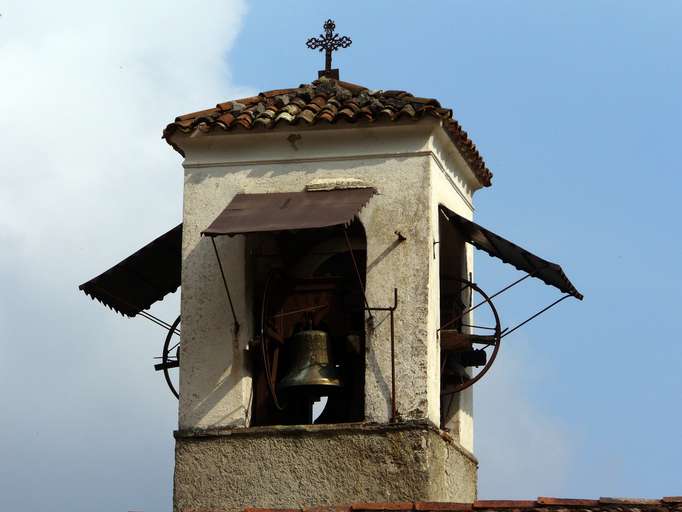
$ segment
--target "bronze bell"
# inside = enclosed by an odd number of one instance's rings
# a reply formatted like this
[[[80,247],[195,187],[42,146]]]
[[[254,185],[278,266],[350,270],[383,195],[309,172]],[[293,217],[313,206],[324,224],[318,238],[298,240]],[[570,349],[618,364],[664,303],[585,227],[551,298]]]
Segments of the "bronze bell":
[[[286,392],[295,389],[312,391],[315,387],[322,388],[326,391],[331,391],[342,386],[339,370],[331,359],[331,342],[326,332],[318,330],[303,330],[291,337],[285,344],[286,349],[289,355],[289,370],[279,383],[279,388]]]

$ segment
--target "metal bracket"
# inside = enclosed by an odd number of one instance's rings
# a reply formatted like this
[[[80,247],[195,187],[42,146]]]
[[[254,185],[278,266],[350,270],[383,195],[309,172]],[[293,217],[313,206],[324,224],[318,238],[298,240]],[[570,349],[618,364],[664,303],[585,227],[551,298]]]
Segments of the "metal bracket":
[[[394,313],[398,306],[398,292],[397,288],[394,288],[394,302],[393,306],[385,307],[373,307],[375,308],[366,307],[365,309],[369,311],[385,311],[389,312],[390,322],[390,340],[391,362],[391,422],[393,423],[399,421],[400,417],[397,409],[396,400],[396,390],[395,367],[395,344],[394,321]]]
[[[566,294],[561,297],[549,305],[542,309],[514,327],[506,330],[502,337],[503,338],[534,319],[559,303],[572,295],[570,294]]]
[[[215,241],[215,237],[211,237],[211,240],[217,260],[222,278],[223,283],[225,288],[229,304],[233,318],[234,322],[234,330],[235,334],[238,334],[240,327],[240,325],[237,319],[231,296],[225,275],[220,257],[217,249]]]

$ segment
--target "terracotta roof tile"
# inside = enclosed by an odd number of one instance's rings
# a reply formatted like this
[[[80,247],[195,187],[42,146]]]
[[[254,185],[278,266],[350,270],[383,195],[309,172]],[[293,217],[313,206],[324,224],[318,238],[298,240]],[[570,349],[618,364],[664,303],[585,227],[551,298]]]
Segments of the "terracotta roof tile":
[[[176,120],[176,124],[183,128],[188,128],[192,126],[193,120],[193,119],[189,118],[191,119],[182,119]]]
[[[298,107],[302,109],[303,108],[308,104],[308,102],[302,98],[298,97],[292,97],[294,98],[290,98],[290,104]]]
[[[179,116],[175,118],[175,122],[185,121],[187,120],[191,121],[202,117],[206,115],[211,115],[215,113],[216,109],[208,109],[199,111],[192,113]]]
[[[587,507],[591,507],[599,505],[599,500],[580,499],[568,498],[539,497],[538,497],[537,503],[541,505],[553,505],[568,506]]]
[[[279,96],[284,96],[296,91],[296,89],[288,88],[287,89],[283,89],[273,90],[261,93],[259,96],[264,96],[262,97],[269,98]]]
[[[351,512],[351,505],[343,505],[341,506],[323,506],[303,508],[303,512]]]
[[[259,94],[258,96],[254,96],[235,100],[233,102],[236,104],[241,104],[245,106],[246,107],[256,104],[260,103],[262,98]]]
[[[410,502],[373,502],[371,503],[356,503],[351,505],[351,510],[374,511],[398,511],[413,510],[414,504]]]
[[[234,115],[231,112],[227,112],[219,117],[218,116],[217,122],[223,123],[225,126],[229,128],[231,126],[235,119]]]
[[[301,512],[301,508],[246,508],[243,512]],[[200,511],[204,512],[204,508]]]
[[[290,113],[285,111],[283,111],[276,117],[275,122],[277,123],[281,122],[279,121],[286,122],[292,124],[296,121],[296,117]]]
[[[421,502],[365,503],[355,503],[349,506],[325,506],[318,508],[304,509],[304,512],[347,512],[351,510],[355,512],[403,511],[418,512],[449,512],[490,511],[509,512],[513,511],[532,512],[682,512],[682,497],[670,496],[659,500],[626,498],[574,499],[546,497],[540,497],[533,501],[529,500],[480,500],[473,503]],[[274,509],[248,508],[244,512],[270,512]]]
[[[521,500],[478,500],[472,505],[476,509],[524,509],[533,508],[537,505],[535,501]]]
[[[310,109],[306,109],[300,113],[298,117],[303,118],[308,124],[312,124],[313,123],[315,119],[315,115],[316,115],[314,111]]]
[[[372,91],[362,86],[323,77],[315,82],[294,88],[268,91],[255,96],[220,103],[214,108],[179,116],[164,129],[163,137],[182,155],[182,150],[171,140],[175,132],[192,133],[197,127],[203,132],[214,130],[231,130],[238,126],[244,129],[271,128],[282,125],[294,125],[301,121],[313,125],[319,122],[334,123],[341,119],[350,122],[394,121],[403,119],[416,120],[429,116],[442,120],[444,129],[482,185],[491,186],[492,175],[472,141],[454,118],[451,110],[443,108],[436,99],[416,97],[403,90]]]
[[[300,106],[295,103],[289,103],[282,108],[282,111],[287,113],[293,116],[297,115],[301,110],[301,106]]]
[[[653,506],[660,505],[660,500],[651,499],[627,498],[601,497],[599,497],[599,505],[636,505]]]
[[[472,510],[472,503],[461,503],[439,502],[415,502],[414,506],[414,510],[420,512],[467,512]]]

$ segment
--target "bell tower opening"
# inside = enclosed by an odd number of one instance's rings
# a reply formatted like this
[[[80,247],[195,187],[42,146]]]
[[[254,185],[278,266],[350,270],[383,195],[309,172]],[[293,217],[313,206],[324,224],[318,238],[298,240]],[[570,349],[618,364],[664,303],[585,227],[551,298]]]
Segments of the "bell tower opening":
[[[461,314],[471,305],[471,290],[464,285],[470,274],[466,264],[465,243],[461,235],[456,229],[440,212],[439,207],[438,226],[439,291],[440,295],[439,310],[441,327],[446,326],[448,332],[464,332],[467,328]],[[448,349],[445,343],[442,343],[440,352],[441,390],[440,412],[441,428],[455,434],[459,432],[458,417],[466,397],[461,393],[449,393],[452,389],[468,376],[468,371],[459,354]],[[445,339],[448,334],[442,333],[440,338]]]
[[[362,224],[356,220],[347,225],[315,229],[293,230],[254,234],[247,238],[247,274],[253,311],[254,339],[250,346],[253,389],[250,424],[254,426],[341,423],[362,421],[364,416],[365,341],[363,292],[365,285],[366,253],[366,236]]]

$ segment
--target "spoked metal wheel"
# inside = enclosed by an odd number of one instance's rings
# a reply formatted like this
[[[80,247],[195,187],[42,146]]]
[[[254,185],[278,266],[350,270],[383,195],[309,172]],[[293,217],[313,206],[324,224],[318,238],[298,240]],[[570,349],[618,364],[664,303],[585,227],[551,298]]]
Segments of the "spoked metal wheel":
[[[441,373],[443,381],[441,395],[446,396],[460,392],[476,383],[489,371],[497,356],[503,331],[498,313],[489,296],[474,282],[462,279],[462,293],[469,291],[468,304],[459,315],[443,324],[440,333],[442,355],[441,364]],[[474,322],[472,312],[478,310],[477,316],[483,317],[480,321]]]
[[[180,330],[181,316],[178,316],[169,329],[165,339],[161,357],[160,355],[161,362],[155,365],[155,371],[163,371],[165,380],[170,390],[176,398],[180,398],[176,383],[177,381],[177,371],[170,371],[179,368],[180,346]]]

